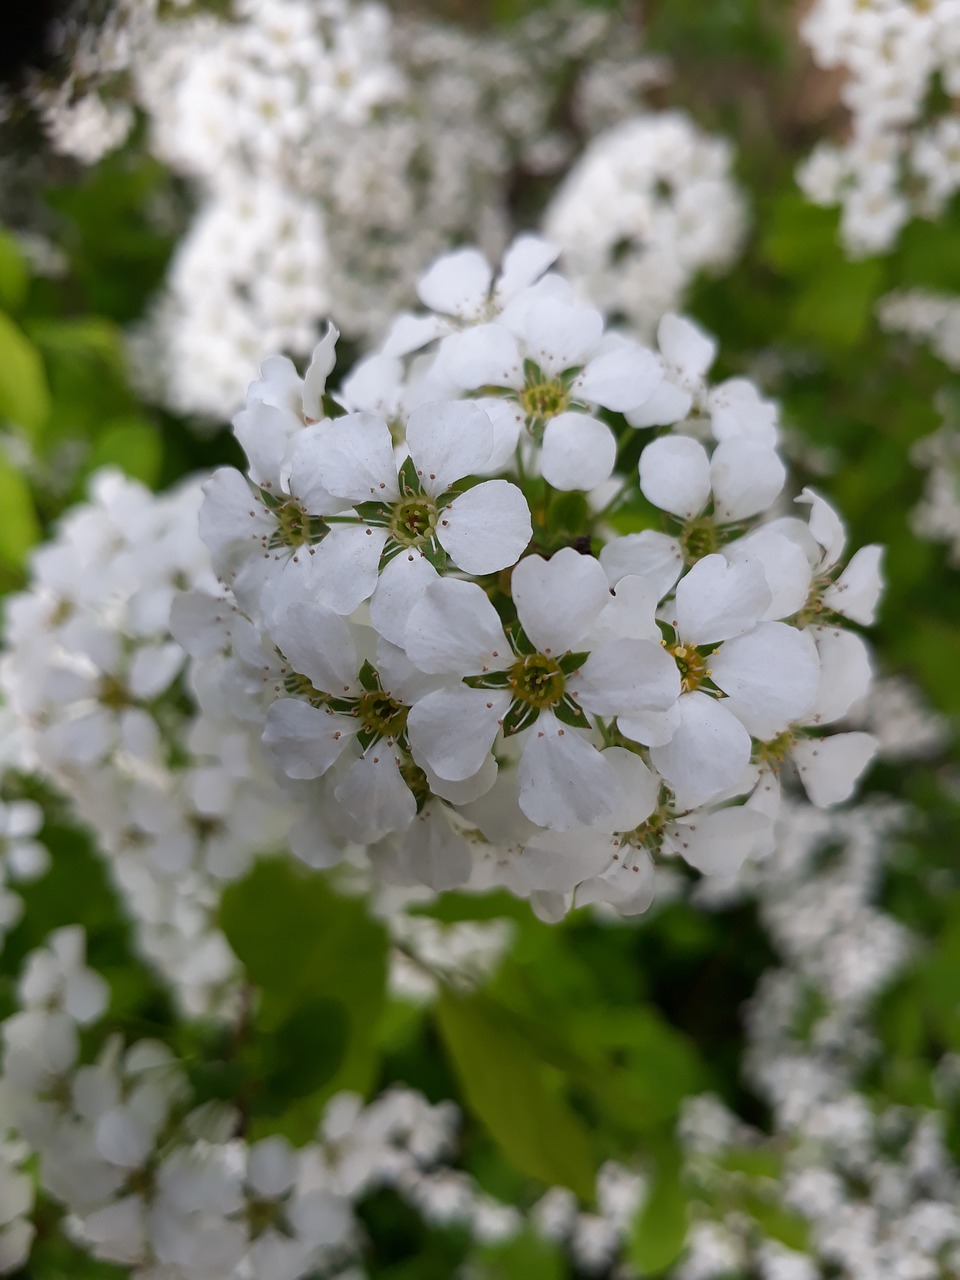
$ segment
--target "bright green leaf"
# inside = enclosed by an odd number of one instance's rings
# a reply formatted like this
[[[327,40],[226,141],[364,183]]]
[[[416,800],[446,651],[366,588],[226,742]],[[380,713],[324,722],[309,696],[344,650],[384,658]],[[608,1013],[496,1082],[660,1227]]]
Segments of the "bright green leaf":
[[[12,463],[6,455],[0,452],[0,533],[0,562],[9,567],[19,569],[22,565],[29,549],[39,538],[39,526],[28,482],[24,476]]]
[[[658,1276],[673,1263],[682,1251],[686,1240],[688,1221],[687,1215],[688,1199],[680,1177],[680,1160],[678,1152],[672,1148],[664,1151],[659,1160],[651,1188],[634,1226],[630,1249],[630,1257],[635,1269],[643,1276]]]
[[[438,1023],[464,1091],[466,1102],[519,1170],[544,1182],[569,1186],[584,1198],[591,1198],[594,1190],[594,1167],[588,1134],[584,1124],[553,1087],[556,1082],[546,1064],[536,1056],[528,1040],[502,1010],[479,996],[467,997],[445,991],[437,1002]]]
[[[42,430],[50,411],[50,397],[45,370],[39,352],[14,323],[0,312],[0,417],[34,434]]]
[[[108,424],[93,442],[88,464],[90,470],[106,465],[115,465],[127,474],[149,485],[153,485],[158,479],[162,462],[162,443],[158,431],[150,422],[139,419],[122,419]]]
[[[17,311],[25,299],[29,286],[29,273],[22,253],[15,239],[8,232],[0,231],[0,306],[9,311]]]

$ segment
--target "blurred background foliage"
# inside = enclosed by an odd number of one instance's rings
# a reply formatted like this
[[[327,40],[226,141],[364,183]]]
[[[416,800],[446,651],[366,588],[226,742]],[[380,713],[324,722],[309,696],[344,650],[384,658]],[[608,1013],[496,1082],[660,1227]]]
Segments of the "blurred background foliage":
[[[89,930],[91,963],[110,978],[118,1027],[168,1038],[187,1059],[201,1096],[239,1098],[253,1135],[277,1129],[298,1140],[310,1133],[320,1102],[342,1087],[373,1093],[395,1080],[464,1106],[463,1162],[486,1189],[511,1202],[560,1182],[589,1200],[601,1158],[647,1159],[655,1182],[634,1241],[632,1262],[641,1275],[657,1275],[673,1262],[683,1242],[686,1198],[673,1131],[683,1098],[708,1089],[762,1128],[765,1110],[741,1079],[742,1007],[773,955],[752,905],[707,914],[678,901],[630,923],[600,923],[583,912],[549,927],[509,896],[448,895],[424,910],[441,921],[504,916],[513,920],[516,941],[492,982],[474,994],[445,990],[434,1005],[401,1004],[386,997],[386,937],[361,906],[281,863],[265,862],[226,894],[220,921],[260,993],[240,1052],[212,1042],[207,1030],[180,1026],[150,972],[137,962],[100,864],[77,831],[53,817],[45,832],[55,856],[51,875],[23,890],[28,909],[0,959],[0,1016],[11,1009],[13,980],[24,955],[54,927],[81,919]],[[909,448],[940,424],[933,398],[950,376],[925,349],[879,330],[876,301],[893,288],[918,284],[960,293],[960,203],[937,223],[914,222],[891,255],[850,263],[837,242],[837,213],[809,206],[793,182],[797,160],[840,119],[835,84],[812,66],[795,40],[796,4],[782,0],[649,0],[641,14],[648,48],[669,57],[673,76],[657,94],[733,140],[752,211],[752,231],[739,264],[722,279],[700,282],[686,310],[721,339],[719,376],[748,373],[781,402],[796,476],[834,500],[850,526],[850,545],[885,544],[888,587],[874,640],[880,669],[909,675],[939,710],[960,713],[960,590],[942,547],[913,537],[908,518],[922,487]],[[88,173],[53,163],[33,197],[58,260],[36,271],[27,245],[0,235],[0,586],[21,586],[28,554],[98,466],[114,464],[154,487],[236,455],[227,431],[200,437],[181,419],[138,402],[126,379],[121,329],[140,316],[162,276],[184,218],[185,194],[135,140]],[[917,806],[885,891],[887,907],[926,940],[922,953],[876,1012],[886,1058],[873,1083],[877,1098],[922,1105],[930,1102],[930,1063],[944,1052],[960,1052],[960,812],[955,753],[935,777],[926,766],[875,769],[866,788],[898,795]],[[453,1230],[430,1229],[385,1191],[366,1204],[370,1273],[386,1280],[446,1280],[470,1251],[497,1280],[560,1280],[572,1272],[558,1249],[533,1237],[481,1249]],[[81,1257],[59,1238],[52,1209],[27,1275],[109,1277],[123,1272]],[[534,6],[523,0],[422,0],[419,8],[473,26],[508,25]],[[775,1237],[802,1247],[802,1223],[757,1197],[740,1206]],[[952,1116],[949,1139],[960,1159],[960,1117]],[[516,190],[521,217],[534,218],[521,182]]]

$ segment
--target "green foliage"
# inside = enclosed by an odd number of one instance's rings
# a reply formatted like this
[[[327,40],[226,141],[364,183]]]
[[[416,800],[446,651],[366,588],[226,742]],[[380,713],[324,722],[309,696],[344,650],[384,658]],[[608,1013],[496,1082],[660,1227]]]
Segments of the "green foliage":
[[[37,349],[9,317],[0,312],[0,417],[34,437],[41,432],[50,413],[51,403],[43,362]]]
[[[320,1100],[342,1088],[366,1091],[374,1081],[379,1053],[377,1027],[385,999],[387,943],[383,929],[368,916],[362,901],[336,895],[319,875],[305,873],[286,860],[260,861],[245,879],[226,888],[221,905],[220,924],[258,993],[251,1025],[259,1043],[251,1061],[262,1098],[253,1102],[275,1116],[287,1099],[293,1124],[315,1122]]]
[[[39,538],[39,526],[29,486],[25,478],[4,453],[0,451],[0,510],[3,514],[0,524],[0,564],[9,569],[20,569],[29,549]]]
[[[466,996],[444,990],[437,1003],[437,1020],[447,1048],[451,1055],[468,1107],[482,1122],[519,1170],[546,1183],[567,1185],[587,1199],[593,1192],[594,1166],[589,1137],[583,1121],[562,1098],[562,1082],[532,1047],[519,1026],[483,996]]]
[[[10,312],[17,312],[24,303],[29,286],[29,272],[14,237],[0,230],[0,307]]]
[[[661,1151],[646,1198],[636,1221],[630,1244],[629,1257],[640,1276],[654,1276],[662,1274],[676,1259],[683,1249],[686,1237],[688,1216],[688,1197],[681,1180],[679,1152],[672,1147]]]

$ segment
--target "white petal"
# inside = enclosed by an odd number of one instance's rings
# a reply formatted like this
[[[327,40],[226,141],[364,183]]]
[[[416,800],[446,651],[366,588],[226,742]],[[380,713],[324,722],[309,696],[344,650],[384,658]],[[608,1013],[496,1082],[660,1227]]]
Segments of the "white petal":
[[[532,305],[528,312],[524,329],[526,354],[535,361],[545,375],[549,377],[584,364],[599,342],[603,332],[603,318],[598,311],[552,299],[545,299]]]
[[[773,825],[764,816],[744,806],[735,806],[712,813],[692,815],[668,827],[670,845],[694,868],[707,875],[732,876],[738,871],[746,859],[753,856],[757,840]]]
[[[451,579],[441,579],[425,587],[420,599],[410,612],[403,647],[413,663],[425,672],[460,676],[481,674],[488,670],[501,669],[509,664],[511,656],[498,614],[486,594],[478,584]]]
[[[418,762],[425,773],[431,790],[433,794],[459,808],[486,795],[495,784],[498,776],[498,766],[493,754],[486,756],[480,769],[470,778],[459,780],[441,779],[429,766],[424,759]]]
[[[516,294],[534,283],[559,256],[559,249],[541,237],[530,233],[518,235],[506,251],[502,260],[500,275],[494,290],[494,299],[501,307]]]
[[[357,656],[348,625],[338,614],[319,605],[299,602],[290,606],[270,625],[270,636],[294,671],[308,678],[317,690],[338,697],[356,692]]]
[[[415,759],[424,761],[438,777],[452,781],[462,781],[471,778],[481,770],[499,731],[500,723],[510,706],[510,695],[504,691],[475,689],[455,684],[426,695],[411,708],[407,721],[408,739]]]
[[[484,255],[474,248],[464,248],[444,255],[437,260],[417,283],[417,294],[424,305],[434,311],[467,319],[477,316],[486,304],[492,279],[492,270]]]
[[[530,555],[517,563],[512,576],[512,591],[520,622],[527,636],[541,653],[559,655],[572,650],[585,640],[600,612],[611,598],[606,576],[598,560],[580,554],[572,548],[563,548],[549,560]]]
[[[362,502],[376,499],[393,500],[398,496],[397,471],[391,434],[386,422],[375,414],[354,413],[320,423],[314,430],[316,469],[319,482],[329,493],[352,502]]]
[[[669,312],[660,319],[657,335],[659,349],[665,360],[687,379],[702,378],[712,363],[717,351],[716,341],[705,331],[688,319]]]
[[[645,851],[625,846],[618,861],[613,863],[603,874],[583,882],[576,891],[576,906],[583,906],[595,903],[605,903],[613,906],[620,914],[629,916],[641,914],[648,909],[654,900],[656,888],[656,876],[653,862]]]
[[[400,703],[409,706],[419,698],[434,690],[440,682],[440,677],[426,674],[416,668],[404,651],[381,637],[377,641],[374,665],[379,675],[383,690]]]
[[[659,598],[657,589],[649,579],[631,574],[618,579],[612,598],[601,612],[594,629],[594,635],[598,638],[612,639],[617,638],[652,640],[660,643],[662,634],[656,621],[656,611]]]
[[[328,422],[318,422],[299,431],[292,439],[281,463],[281,480],[284,490],[292,495],[306,511],[318,515],[333,513],[343,509],[348,505],[345,499],[330,494],[321,482],[322,463],[329,427]]]
[[[98,1154],[109,1163],[125,1168],[134,1169],[141,1165],[153,1148],[155,1136],[131,1113],[130,1109],[121,1105],[113,1109],[100,1118],[95,1128],[95,1141]]]
[[[751,743],[749,734],[739,721],[717,701],[700,692],[693,692],[679,698],[681,723],[668,744],[651,748],[651,762],[674,790],[678,807],[684,808],[702,804],[734,785],[742,775],[750,759]]]
[[[791,617],[802,609],[808,598],[812,582],[812,570],[804,549],[794,541],[768,526],[764,526],[724,547],[723,553],[730,563],[740,563],[750,558],[761,563],[771,595],[771,604],[763,616],[765,621]]]
[[[549,830],[564,831],[591,825],[613,810],[619,798],[619,781],[615,769],[587,739],[574,729],[565,727],[549,712],[542,712],[533,726],[523,734],[525,741],[518,771],[520,786],[520,808],[531,821]]]
[[[327,379],[336,364],[336,344],[340,334],[332,323],[328,323],[327,330],[324,336],[314,349],[310,364],[304,376],[303,389],[303,411],[306,418],[316,421],[324,417],[323,398]]]
[[[771,597],[762,566],[753,559],[730,565],[721,554],[712,554],[700,559],[678,583],[674,607],[675,624],[683,643],[701,645],[729,639],[753,627],[769,607]]]
[[[290,1189],[296,1180],[297,1166],[295,1153],[287,1139],[279,1135],[273,1135],[257,1142],[250,1147],[247,1158],[246,1180],[249,1186],[263,1198],[276,1199]]]
[[[747,634],[728,640],[710,660],[710,671],[714,683],[730,696],[726,707],[734,712],[753,736],[763,741],[773,738],[790,724],[803,719],[812,708],[819,683],[819,662],[815,642],[808,631],[799,631],[780,622],[764,622]]]
[[[306,569],[305,582],[312,582],[319,602],[338,613],[345,615],[351,614],[363,601],[371,596],[377,584],[379,562],[386,540],[386,529],[373,529],[359,525],[335,525],[312,554],[303,557]]]
[[[876,545],[869,545],[859,549],[851,559],[838,580],[824,591],[822,599],[827,607],[857,623],[868,626],[875,622],[877,607],[884,584],[881,569],[883,548]]]
[[[719,444],[714,451],[710,466],[716,518],[722,523],[738,521],[766,510],[780,493],[786,478],[785,467],[774,449],[745,438],[735,437]]]
[[[398,752],[386,739],[371,745],[360,759],[356,760],[347,768],[335,790],[335,797],[353,817],[364,826],[371,841],[392,832],[405,829],[416,817],[416,801],[400,773]]]
[[[567,687],[572,697],[587,711],[600,716],[630,716],[648,711],[667,711],[680,695],[680,679],[676,663],[660,644],[647,640],[620,639],[601,643],[594,648],[580,670],[567,677]]]
[[[381,636],[392,643],[400,646],[404,643],[409,614],[428,585],[438,580],[437,571],[417,549],[407,549],[396,555],[381,572],[369,606],[371,623]]]
[[[622,715],[618,717],[618,727],[621,733],[633,741],[649,746],[660,746],[669,742],[681,724],[680,702],[678,701],[666,711],[647,711],[633,715]]]
[[[432,315],[420,316],[400,314],[391,326],[380,350],[382,355],[388,358],[402,357],[418,350],[432,341],[450,331],[450,323],[439,316]]]
[[[571,892],[579,882],[594,876],[608,865],[617,846],[607,832],[585,830],[581,826],[572,832],[538,831],[525,845],[517,865],[524,882],[534,890],[561,893]]]
[[[683,554],[678,540],[655,530],[645,530],[639,533],[629,534],[614,539],[601,549],[599,558],[611,586],[616,586],[620,579],[628,575],[635,575],[649,579],[656,589],[658,600],[664,597],[674,586],[683,568]]]
[[[828,807],[842,802],[850,797],[859,778],[876,754],[879,744],[871,734],[851,732],[818,739],[804,739],[797,742],[792,753],[804,787],[811,802],[819,807]]]
[[[330,768],[357,732],[356,723],[350,718],[317,708],[297,699],[281,699],[271,704],[261,738],[288,777],[296,779],[311,779],[319,777]]]
[[[844,716],[869,690],[873,674],[869,651],[863,639],[855,633],[831,628],[818,628],[813,632],[820,658],[820,682],[809,719],[818,724],[828,724]]]
[[[471,401],[437,401],[420,406],[411,413],[406,426],[406,442],[425,491],[433,496],[442,494],[460,479],[477,473],[489,460],[494,441],[493,427],[486,414]]]
[[[441,511],[437,529],[437,539],[459,568],[470,574],[489,574],[514,565],[530,542],[532,531],[529,508],[521,490],[511,483],[501,479],[484,482],[467,490]]]
[[[763,399],[754,384],[743,378],[733,378],[716,386],[709,395],[708,402],[711,413],[711,425],[716,440],[721,441],[737,438],[747,439],[770,446],[775,445],[777,438],[777,407],[775,403]]]
[[[438,369],[457,386],[465,390],[472,390],[486,386],[518,389],[524,385],[522,362],[516,338],[499,324],[484,324],[447,337],[442,343],[438,355]]]
[[[202,485],[204,500],[199,513],[200,536],[211,552],[214,568],[220,576],[227,577],[246,559],[261,552],[261,539],[268,539],[276,527],[276,521],[253,494],[245,478],[235,468],[220,468]]]
[[[645,403],[663,379],[663,372],[659,360],[652,352],[636,344],[630,343],[595,356],[574,382],[571,389],[578,399],[597,404],[616,412],[628,412]]]
[[[603,757],[614,769],[620,785],[618,799],[612,811],[602,817],[601,824],[604,829],[616,832],[629,832],[647,820],[657,807],[659,795],[659,778],[644,763],[636,753],[621,747],[611,747],[602,752]]]
[[[565,412],[550,420],[545,428],[541,457],[541,472],[550,485],[563,491],[592,489],[607,479],[613,471],[617,452],[616,441],[609,427],[595,418],[576,412]]]
[[[809,529],[811,534],[824,551],[822,567],[828,568],[835,564],[842,553],[846,538],[843,524],[831,506],[813,490],[806,486],[794,501],[810,505]]]
[[[656,506],[682,518],[690,518],[699,514],[705,507],[711,492],[710,463],[705,449],[698,441],[683,436],[665,436],[652,441],[642,452],[639,463],[640,487],[645,497]]]
[[[670,425],[683,421],[687,416],[692,406],[692,396],[665,376],[654,389],[645,402],[628,412],[626,416],[630,425],[639,428]]]
[[[512,462],[525,418],[523,411],[514,399],[482,397],[474,401],[487,415],[493,428],[494,436],[492,451],[481,474],[493,474],[508,468]]]
[[[238,413],[233,421],[233,430],[249,461],[249,474],[254,483],[262,487],[279,490],[281,464],[289,443],[291,430],[300,427],[299,421],[278,407],[257,401]]]
[[[401,868],[417,883],[425,884],[437,892],[443,892],[469,881],[473,863],[469,843],[451,828],[443,806],[432,802],[413,821],[397,842],[396,852]]]
[[[128,676],[128,687],[134,696],[149,701],[161,694],[169,686],[183,666],[185,655],[183,649],[173,641],[165,644],[144,645],[137,650],[130,665]]]

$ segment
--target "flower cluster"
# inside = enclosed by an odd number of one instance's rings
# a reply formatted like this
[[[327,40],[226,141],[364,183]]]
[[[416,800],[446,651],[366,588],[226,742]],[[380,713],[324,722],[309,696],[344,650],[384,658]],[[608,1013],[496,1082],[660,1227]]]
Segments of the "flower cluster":
[[[814,804],[846,800],[876,745],[867,733],[823,734],[868,690],[872,672],[865,644],[845,623],[871,623],[880,589],[879,547],[862,548],[841,572],[845,533],[824,498],[804,490],[801,515],[771,516],[787,476],[777,450],[776,408],[742,378],[711,386],[706,379],[715,343],[691,322],[669,315],[660,323],[658,354],[606,328],[600,313],[575,301],[570,283],[548,269],[556,251],[536,237],[523,237],[508,252],[498,280],[478,250],[462,250],[439,260],[419,283],[429,313],[399,317],[383,346],[344,382],[339,416],[327,416],[335,331],[321,343],[303,380],[284,358],[267,362],[234,426],[249,459],[247,476],[224,467],[206,484],[200,530],[242,613],[242,644],[185,596],[178,635],[188,649],[218,646],[252,717],[258,702],[263,744],[302,809],[291,836],[294,851],[313,865],[332,865],[358,844],[386,877],[443,887],[505,883],[554,916],[571,904],[604,901],[637,912],[651,901],[654,858],[681,856],[701,871],[729,870],[770,843],[782,769],[791,759]]]
[[[170,634],[171,601],[185,586],[205,591],[227,609],[195,527],[202,494],[193,482],[159,498],[115,472],[100,472],[92,481],[91,502],[75,509],[62,521],[58,535],[34,554],[30,590],[7,600],[5,649],[0,667],[0,682],[27,769],[56,785],[94,836],[136,923],[141,950],[171,980],[185,1005],[196,1013],[208,1007],[233,970],[233,955],[211,923],[220,883],[243,874],[256,854],[281,845],[285,827],[278,794],[261,759],[258,739],[218,700],[215,670],[191,662]],[[18,805],[7,814],[10,837],[33,834],[40,821],[32,806]],[[32,843],[19,855],[12,846],[6,857],[12,875],[31,855]]]
[[[711,1280],[744,1269],[770,1280],[785,1276],[813,1280],[825,1275],[861,1280],[952,1274],[960,1263],[960,1175],[946,1143],[943,1114],[917,1107],[878,1105],[862,1083],[883,1052],[870,1021],[871,1004],[904,970],[916,945],[906,928],[877,905],[881,880],[906,814],[893,806],[873,803],[836,816],[797,806],[786,811],[775,855],[742,878],[737,893],[752,885],[767,932],[780,955],[780,966],[764,974],[748,1011],[747,1082],[770,1109],[773,1132],[767,1136],[739,1121],[713,1097],[690,1100],[681,1125],[689,1178],[699,1192],[686,1255],[676,1272],[678,1280]],[[793,1218],[790,1248],[768,1226],[785,1213]],[[946,1079],[934,1080],[941,1101],[947,1102]]]
[[[390,1187],[430,1223],[458,1226],[476,1240],[490,1242],[512,1238],[524,1224],[519,1210],[493,1199],[452,1163],[459,1114],[453,1103],[432,1104],[411,1089],[391,1088],[366,1106],[356,1094],[338,1094],[326,1105],[315,1138],[299,1148],[275,1133],[252,1142],[242,1137],[243,1117],[236,1107],[215,1102],[198,1103],[188,1067],[158,1040],[126,1042],[103,1026],[110,989],[86,962],[83,930],[74,926],[59,930],[28,958],[18,986],[19,1010],[3,1022],[0,1114],[0,1274],[15,1270],[26,1261],[32,1236],[33,1179],[20,1171],[29,1151],[37,1157],[40,1191],[66,1209],[72,1241],[95,1258],[130,1267],[134,1277],[198,1280],[229,1276],[239,1280],[294,1280],[331,1269],[340,1275],[359,1259],[363,1234],[353,1206],[379,1188]],[[600,1225],[617,1206],[623,1224],[624,1181],[611,1166],[599,1179]]]
[[[656,60],[640,56],[637,37],[622,15],[569,9],[535,13],[508,33],[468,33],[409,15],[395,16],[382,3],[345,0],[237,0],[223,17],[191,5],[189,12],[168,12],[151,0],[117,0],[99,32],[78,31],[67,81],[35,91],[53,145],[89,161],[123,139],[138,107],[148,117],[150,149],[169,169],[189,180],[199,204],[195,219],[175,251],[164,292],[131,341],[135,370],[144,392],[176,409],[223,421],[240,404],[249,369],[274,350],[308,354],[327,311],[350,336],[376,336],[397,307],[409,301],[409,284],[435,255],[457,241],[476,240],[498,253],[509,235],[511,191],[520,177],[530,181],[562,172],[582,138],[639,106],[643,91],[663,74]]]
[[[723,139],[702,133],[682,112],[662,112],[625,121],[594,138],[558,189],[544,216],[544,232],[562,250],[564,266],[577,291],[610,314],[623,319],[644,336],[651,336],[663,314],[681,308],[689,281],[700,271],[719,271],[733,263],[745,230],[745,203],[731,176],[731,148]]]
[[[937,217],[960,186],[960,121],[954,111],[928,110],[935,84],[951,99],[960,94],[960,41],[955,0],[934,0],[921,4],[898,0],[817,0],[801,21],[801,32],[819,66],[846,72],[840,96],[851,117],[850,139],[842,143],[822,141],[802,165],[797,178],[808,197],[818,204],[842,206],[841,236],[850,255],[862,256],[891,249],[910,217]]]

